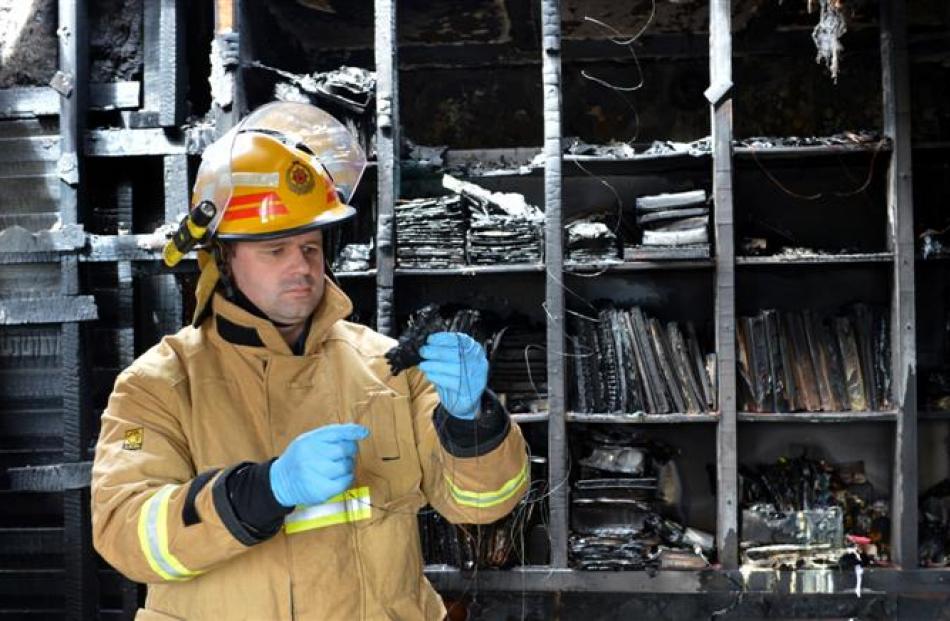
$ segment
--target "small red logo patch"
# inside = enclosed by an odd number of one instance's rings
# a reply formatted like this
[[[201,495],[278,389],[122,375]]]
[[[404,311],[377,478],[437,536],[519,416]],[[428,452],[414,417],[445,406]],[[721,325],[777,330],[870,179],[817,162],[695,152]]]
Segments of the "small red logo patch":
[[[294,161],[288,169],[286,174],[286,178],[289,189],[297,194],[305,194],[310,192],[314,188],[315,182],[313,175],[306,165],[298,161]]]

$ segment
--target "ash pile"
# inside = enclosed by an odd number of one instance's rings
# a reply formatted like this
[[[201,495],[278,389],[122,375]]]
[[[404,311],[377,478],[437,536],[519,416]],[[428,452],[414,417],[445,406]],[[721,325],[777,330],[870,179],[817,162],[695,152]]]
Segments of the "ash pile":
[[[580,436],[578,451],[579,476],[572,485],[569,546],[570,564],[574,569],[593,570],[700,569],[708,566],[715,554],[713,535],[685,525],[675,519],[681,499],[681,486],[673,449],[664,443],[623,432],[594,430]]]
[[[890,507],[888,499],[876,491],[865,475],[863,462],[837,464],[803,453],[800,457],[779,459],[776,463],[739,467],[741,507],[741,553],[743,565],[770,569],[811,569],[830,568],[849,569],[855,565],[886,565],[889,559]]]

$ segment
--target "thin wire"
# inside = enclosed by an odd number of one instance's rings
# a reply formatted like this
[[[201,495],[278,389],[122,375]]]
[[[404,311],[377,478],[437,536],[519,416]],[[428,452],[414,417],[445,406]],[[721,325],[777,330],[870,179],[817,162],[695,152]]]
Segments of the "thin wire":
[[[585,78],[612,90],[619,92],[632,92],[640,89],[644,84],[644,78],[641,65],[635,50],[632,45],[646,30],[651,24],[655,16],[656,6],[655,0],[651,1],[651,13],[639,32],[628,39],[624,40],[613,38],[609,39],[612,43],[626,47],[629,51],[634,60],[639,78],[637,85],[624,87],[612,84],[602,79],[591,75],[585,70],[581,70],[581,76]],[[617,35],[622,36],[620,32],[610,25],[589,16],[585,16],[585,20],[593,23],[603,28],[611,31]]]
[[[825,193],[820,192],[812,195],[806,195],[798,193],[790,189],[783,184],[768,170],[765,167],[758,156],[758,150],[753,146],[748,146],[755,162],[760,169],[772,183],[785,193],[791,196],[802,200],[813,201],[824,197]],[[876,159],[878,155],[883,149],[887,142],[883,139],[876,144],[872,154],[868,171],[865,181],[856,189],[848,191],[835,191],[831,193],[837,197],[847,197],[854,196],[863,192],[868,188],[872,181],[874,176]]]

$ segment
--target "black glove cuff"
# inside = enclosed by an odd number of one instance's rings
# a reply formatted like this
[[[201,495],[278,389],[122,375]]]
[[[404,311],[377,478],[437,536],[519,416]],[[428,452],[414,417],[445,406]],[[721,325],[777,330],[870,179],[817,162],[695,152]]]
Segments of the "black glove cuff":
[[[247,462],[239,465],[227,474],[225,483],[228,499],[236,517],[243,527],[258,541],[262,541],[275,535],[280,529],[283,523],[283,518],[293,509],[282,506],[276,499],[270,487],[270,469],[274,460],[259,463]]]
[[[475,420],[460,419],[453,416],[439,403],[434,413],[433,421],[442,445],[451,456],[462,458],[470,458],[487,454],[499,446],[507,436],[510,429],[510,418],[503,409],[495,407],[483,408]]]

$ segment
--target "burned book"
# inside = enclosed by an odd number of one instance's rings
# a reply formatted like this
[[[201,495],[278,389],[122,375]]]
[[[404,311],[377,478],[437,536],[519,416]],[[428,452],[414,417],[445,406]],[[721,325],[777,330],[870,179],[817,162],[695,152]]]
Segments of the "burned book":
[[[628,311],[635,347],[636,360],[639,373],[644,379],[644,388],[647,404],[647,412],[665,414],[673,411],[673,406],[668,397],[661,371],[648,329],[648,319],[639,307],[633,307]]]
[[[637,222],[642,230],[642,238],[641,242],[643,246],[661,246],[678,247],[708,244],[709,209],[705,190],[700,190],[640,197],[636,199]]]
[[[817,375],[808,341],[803,318],[801,313],[792,312],[784,315],[785,322],[788,332],[788,341],[793,373],[800,406],[804,411],[815,412],[821,411],[822,407]]]
[[[828,357],[827,348],[822,346],[823,330],[819,319],[811,311],[804,311],[802,317],[803,324],[807,340],[809,353],[815,370],[816,382],[821,403],[821,411],[841,411],[840,405],[836,400],[832,385],[832,371]]]
[[[637,223],[645,228],[652,230],[681,230],[703,226],[708,223],[709,208],[704,207],[695,208],[671,209],[651,211],[637,216]],[[679,228],[661,229],[663,225],[671,226],[679,223]]]
[[[708,198],[704,189],[673,193],[667,193],[656,195],[638,197],[636,200],[636,209],[639,214],[654,212],[673,210],[688,210],[705,205]]]
[[[465,265],[465,246],[467,223],[468,218],[461,197],[452,195],[435,198],[417,199],[400,203],[395,206],[396,242],[396,257],[398,265],[402,267],[431,268],[443,268]]]
[[[592,217],[574,221],[565,226],[567,237],[567,256],[570,261],[578,263],[593,263],[618,260],[618,246],[617,235],[603,222]]]
[[[848,400],[850,410],[857,411],[864,411],[869,410],[866,389],[858,346],[853,326],[849,317],[835,317],[834,322],[834,330],[840,352],[845,383],[845,393]]]
[[[669,321],[665,326],[656,319],[646,316],[639,307],[627,309],[608,308],[600,311],[596,322],[580,317],[572,317],[571,351],[571,374],[576,382],[572,392],[572,407],[576,413],[655,414],[683,413],[696,414],[710,411],[715,405],[714,387],[706,367],[706,357],[702,352],[693,327],[689,326],[687,336],[679,324]]]
[[[681,387],[673,366],[673,362],[665,332],[661,324],[654,318],[650,318],[648,322],[648,328],[651,340],[662,375],[663,383],[677,413],[686,413],[687,410],[683,387]]]
[[[669,322],[666,329],[669,340],[673,367],[679,384],[682,388],[687,413],[703,413],[707,412],[706,398],[701,389],[699,380],[696,376],[686,341],[678,325],[674,322]]]
[[[691,364],[701,386],[705,404],[708,411],[718,410],[715,386],[715,379],[717,375],[715,370],[710,371],[700,348],[700,343],[696,333],[694,322],[686,322],[687,337],[687,344]],[[708,354],[715,360],[715,353]]]

